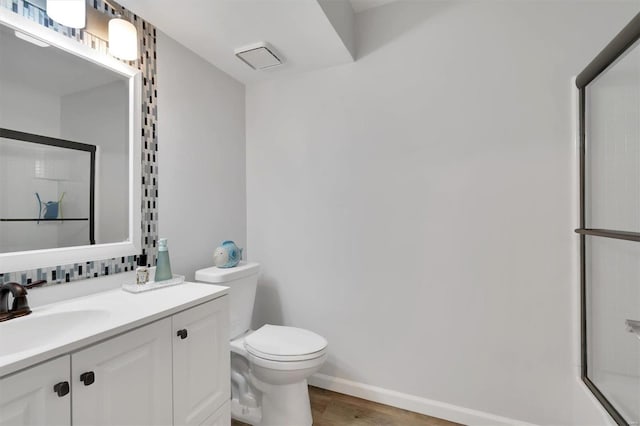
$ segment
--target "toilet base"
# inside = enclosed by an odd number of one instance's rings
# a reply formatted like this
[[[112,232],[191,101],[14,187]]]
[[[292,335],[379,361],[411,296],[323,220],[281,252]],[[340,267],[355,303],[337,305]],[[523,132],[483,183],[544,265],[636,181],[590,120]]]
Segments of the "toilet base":
[[[253,381],[262,392],[262,402],[261,406],[262,414],[262,419],[258,426],[311,426],[313,422],[311,412],[307,381],[305,380],[294,384],[278,385],[273,385],[262,382],[256,383],[258,379],[252,377]]]
[[[231,414],[232,418],[241,422],[251,425],[260,425],[262,413],[261,415],[261,407],[248,407],[240,403],[238,399],[234,398],[231,401]]]

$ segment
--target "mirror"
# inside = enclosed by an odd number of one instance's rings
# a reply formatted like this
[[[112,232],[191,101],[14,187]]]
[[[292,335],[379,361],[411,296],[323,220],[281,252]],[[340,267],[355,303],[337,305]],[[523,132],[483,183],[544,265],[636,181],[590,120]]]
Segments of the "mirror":
[[[140,114],[140,72],[121,62],[16,14],[0,9],[0,273],[139,254],[140,250]]]

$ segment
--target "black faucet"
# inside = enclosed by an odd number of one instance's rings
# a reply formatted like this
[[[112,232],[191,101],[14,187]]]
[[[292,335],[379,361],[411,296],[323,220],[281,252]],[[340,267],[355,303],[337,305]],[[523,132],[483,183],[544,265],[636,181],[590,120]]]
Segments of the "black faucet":
[[[27,288],[32,288],[46,283],[46,280],[41,280],[23,286],[21,284],[14,282],[10,282],[0,285],[0,322],[14,318],[27,315],[31,313],[27,300]],[[10,292],[13,297],[12,309],[8,310],[8,296]]]

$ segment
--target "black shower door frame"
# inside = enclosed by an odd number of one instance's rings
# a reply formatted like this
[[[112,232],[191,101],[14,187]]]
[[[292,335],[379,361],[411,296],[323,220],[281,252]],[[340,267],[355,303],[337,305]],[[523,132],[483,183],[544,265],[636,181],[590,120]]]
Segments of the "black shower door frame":
[[[640,242],[640,233],[606,229],[595,229],[586,227],[585,197],[586,191],[585,185],[586,179],[585,161],[586,151],[586,112],[587,90],[588,85],[619,59],[623,55],[640,40],[640,12],[627,24],[605,48],[600,52],[576,78],[576,85],[578,89],[579,137],[579,168],[580,180],[579,186],[580,207],[579,228],[574,231],[580,235],[580,311],[581,343],[581,378],[586,385],[616,422],[618,425],[629,426],[628,422],[590,379],[588,375],[588,362],[587,351],[588,347],[587,330],[587,309],[586,286],[587,282],[586,269],[586,236],[590,236]]]
[[[0,137],[10,139],[31,143],[81,151],[88,152],[90,155],[89,212],[89,239],[90,245],[95,245],[95,179],[96,169],[95,165],[96,159],[96,146],[94,145],[71,141],[63,139],[55,138],[29,133],[4,128],[0,128]]]

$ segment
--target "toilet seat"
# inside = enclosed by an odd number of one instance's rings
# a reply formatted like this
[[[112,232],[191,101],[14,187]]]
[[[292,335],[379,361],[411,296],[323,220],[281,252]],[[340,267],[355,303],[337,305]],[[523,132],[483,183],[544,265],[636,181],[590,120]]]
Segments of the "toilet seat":
[[[263,360],[279,362],[290,362],[311,360],[322,357],[326,353],[327,342],[324,338],[308,330],[293,327],[269,325],[267,324],[244,338],[244,346],[248,353]]]

